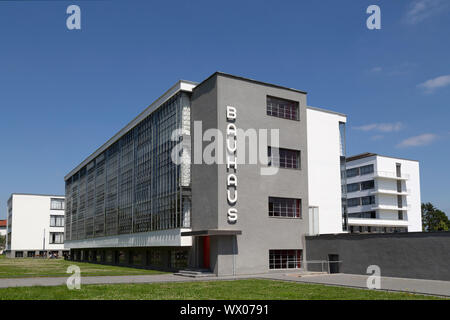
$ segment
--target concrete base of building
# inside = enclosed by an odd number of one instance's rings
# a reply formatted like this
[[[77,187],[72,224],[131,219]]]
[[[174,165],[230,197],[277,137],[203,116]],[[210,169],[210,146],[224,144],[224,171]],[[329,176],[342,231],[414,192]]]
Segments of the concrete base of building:
[[[190,248],[182,247],[137,247],[135,248],[99,248],[77,249],[71,249],[68,258],[73,261],[85,262],[138,268],[167,271],[176,271],[184,269],[188,266],[190,253]]]
[[[6,250],[5,253],[6,257],[11,258],[48,258],[52,257],[57,258],[63,258],[69,255],[69,250]]]

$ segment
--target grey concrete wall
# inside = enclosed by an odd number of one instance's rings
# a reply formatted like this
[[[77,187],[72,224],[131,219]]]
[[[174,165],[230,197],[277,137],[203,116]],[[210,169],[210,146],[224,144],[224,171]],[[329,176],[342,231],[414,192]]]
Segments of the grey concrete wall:
[[[218,168],[214,165],[203,164],[193,164],[191,166],[192,173],[192,207],[191,224],[194,230],[214,229],[218,229],[218,218],[217,214],[218,206]],[[208,129],[217,128],[217,97],[216,78],[210,78],[193,92],[191,100],[191,161],[194,163],[194,155],[197,138],[201,141],[202,137],[195,136],[194,127],[194,121],[202,121],[202,133]],[[208,142],[203,142],[201,148],[204,149]]]
[[[375,234],[351,234],[306,236],[307,260],[327,260],[329,254],[337,254],[341,262],[339,272],[353,274],[366,274],[368,265],[378,265],[381,269],[381,276],[425,279],[442,280],[450,281],[450,232],[423,233],[419,232],[415,233]]]
[[[301,170],[289,169],[280,169],[275,176],[261,176],[259,164],[238,165],[237,171],[238,187],[238,200],[236,206],[239,215],[237,224],[229,224],[227,220],[227,188],[226,184],[227,172],[225,164],[209,166],[194,165],[192,180],[193,207],[192,214],[192,230],[199,230],[206,226],[214,226],[213,221],[217,221],[217,229],[242,230],[242,235],[237,236],[235,268],[237,274],[263,273],[269,271],[269,249],[304,249],[302,237],[307,231],[308,221],[307,133],[306,129],[306,94],[299,92],[256,83],[219,74],[200,85],[194,91],[192,101],[192,120],[202,120],[204,129],[214,125],[223,132],[227,132],[226,105],[237,107],[237,119],[235,123],[238,129],[280,129],[280,147],[301,150]],[[211,241],[211,268],[219,274],[225,275],[233,272],[232,237],[219,237]],[[302,219],[288,218],[276,218],[268,216],[268,196],[302,198]],[[300,108],[300,121],[282,119],[266,115],[266,101],[267,95],[298,101]],[[217,93],[216,102],[211,97]],[[211,94],[207,100],[205,93]],[[237,150],[238,154],[245,150]],[[217,260],[212,256],[217,254]]]

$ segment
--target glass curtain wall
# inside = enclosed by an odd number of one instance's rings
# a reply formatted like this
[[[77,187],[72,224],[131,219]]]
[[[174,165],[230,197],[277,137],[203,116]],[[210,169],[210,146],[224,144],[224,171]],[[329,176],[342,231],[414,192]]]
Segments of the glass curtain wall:
[[[173,149],[183,138],[187,139],[190,136],[182,135],[172,142],[172,132],[186,124],[186,110],[190,111],[190,96],[186,93],[181,91],[143,120],[95,159],[66,181],[66,240],[74,240],[106,236],[186,227],[190,227],[190,187],[180,183],[180,166],[172,162],[171,155]]]

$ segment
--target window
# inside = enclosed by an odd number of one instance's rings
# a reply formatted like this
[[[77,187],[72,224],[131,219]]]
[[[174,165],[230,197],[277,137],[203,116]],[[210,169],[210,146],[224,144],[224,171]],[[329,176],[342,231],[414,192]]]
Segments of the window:
[[[299,120],[299,103],[295,101],[286,100],[284,99],[267,96],[267,115],[273,116],[286,119],[295,120]]]
[[[64,199],[58,199],[52,198],[51,201],[51,209],[54,210],[64,210],[65,208],[65,203]]]
[[[176,250],[176,249],[171,251],[170,255],[171,259],[170,263],[170,267],[174,269],[179,269],[186,268],[188,264],[188,251],[186,250]]]
[[[23,251],[16,251],[15,253],[15,257],[18,258],[22,258],[23,256]]]
[[[359,174],[359,168],[351,168],[353,169],[348,169],[346,170],[346,174],[348,178],[358,176]]]
[[[400,163],[396,163],[396,175],[397,177],[401,177],[401,165]]]
[[[119,264],[125,264],[127,263],[126,256],[126,255],[125,251],[121,250],[117,251],[117,257],[118,257],[117,259]]]
[[[362,197],[361,200],[362,205],[366,205],[375,204],[375,196],[365,196],[367,197]]]
[[[28,251],[27,253],[27,257],[32,258],[36,257],[35,256],[35,252],[33,251]]]
[[[144,253],[146,252],[142,250],[134,250],[130,252],[130,259],[129,263],[132,265],[136,265],[141,266],[145,264]]]
[[[282,168],[300,169],[300,151],[296,150],[277,148],[268,147],[269,165]]]
[[[49,243],[52,244],[62,244],[63,242],[64,233],[60,232],[51,232],[50,234]]]
[[[353,192],[360,191],[360,187],[359,183],[351,183],[353,184],[348,184],[347,187],[347,191],[348,193]]]
[[[351,198],[347,199],[347,205],[348,207],[352,207],[359,206],[360,204],[360,198]]]
[[[374,189],[374,180],[369,180],[371,181],[367,181],[361,182],[361,190],[365,190]]]
[[[269,217],[282,217],[301,218],[301,199],[283,198],[269,197]]]
[[[302,250],[269,250],[269,269],[283,269],[300,268],[302,259]]]
[[[51,215],[50,218],[50,227],[63,227],[64,225],[64,216],[60,215]]]
[[[349,216],[351,218],[361,218],[372,219],[376,219],[376,212],[374,211],[369,211],[371,212],[366,212],[350,213]]]
[[[360,168],[360,175],[363,175],[367,174],[372,173],[374,172],[374,168],[373,164],[365,166],[364,166]]]

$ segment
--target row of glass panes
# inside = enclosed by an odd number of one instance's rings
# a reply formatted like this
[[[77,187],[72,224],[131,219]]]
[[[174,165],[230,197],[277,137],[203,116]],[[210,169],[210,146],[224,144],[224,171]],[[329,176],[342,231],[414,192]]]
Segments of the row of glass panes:
[[[50,236],[49,241],[50,244],[60,244],[64,243],[64,233],[62,232],[50,232]]]
[[[356,183],[348,184],[347,187],[347,192],[349,193],[359,191],[374,189],[375,185],[374,180],[368,180],[370,181],[365,181]]]
[[[83,237],[83,233],[91,234],[91,223],[84,219],[86,210],[91,210],[90,206],[94,203],[96,207],[95,231],[105,229],[105,234],[126,233],[133,232],[131,222],[140,224],[135,226],[133,230],[146,231],[173,228],[186,223],[181,221],[180,206],[177,194],[177,168],[171,161],[171,150],[177,141],[170,141],[172,131],[176,128],[178,122],[175,116],[179,103],[179,97],[159,109],[139,124],[128,134],[106,151],[106,160],[99,161],[95,170],[102,171],[96,175],[95,184],[95,189],[99,180],[100,190],[95,190],[95,201],[90,203],[86,206],[86,173],[82,170],[74,176],[71,182],[74,186],[66,188],[66,194],[71,198],[71,221],[67,221],[66,225],[68,229],[76,229],[74,237]],[[151,207],[140,213],[140,220],[133,219],[132,207],[134,203],[134,215],[137,215],[136,203],[148,202]],[[104,210],[105,220],[99,218]],[[97,200],[97,196],[104,200],[103,204]],[[82,184],[78,192],[76,184]],[[171,200],[168,202],[160,202],[166,198]],[[175,214],[176,207],[179,211]],[[147,218],[143,219],[144,214]]]
[[[62,199],[51,198],[50,207],[51,210],[64,210],[65,208],[65,201],[66,200]]]
[[[367,226],[350,226],[350,233],[393,233],[404,232],[408,232],[408,228],[406,227],[387,227]]]
[[[299,268],[301,267],[302,257],[302,250],[269,250],[269,269],[280,269]]]
[[[363,197],[351,198],[347,199],[347,206],[349,207],[353,207],[357,206],[366,205],[375,204],[375,196],[367,196]]]
[[[274,217],[286,217],[301,218],[301,199],[285,198],[269,197],[269,216]]]
[[[267,115],[273,116],[286,119],[295,120],[299,120],[299,103],[295,101],[292,101],[284,99],[267,96],[267,104],[266,111]]]
[[[63,227],[64,225],[64,216],[62,215],[51,215],[50,218],[50,227]]]
[[[376,219],[376,211],[368,211],[370,212],[365,212],[349,213],[348,216],[350,218],[361,218]]]
[[[357,176],[369,174],[374,172],[374,165],[372,164],[368,165],[365,165],[365,166],[348,169],[346,170],[346,174],[348,178]]]
[[[272,166],[282,168],[300,169],[300,150],[295,150],[280,148],[268,147],[269,166]]]

